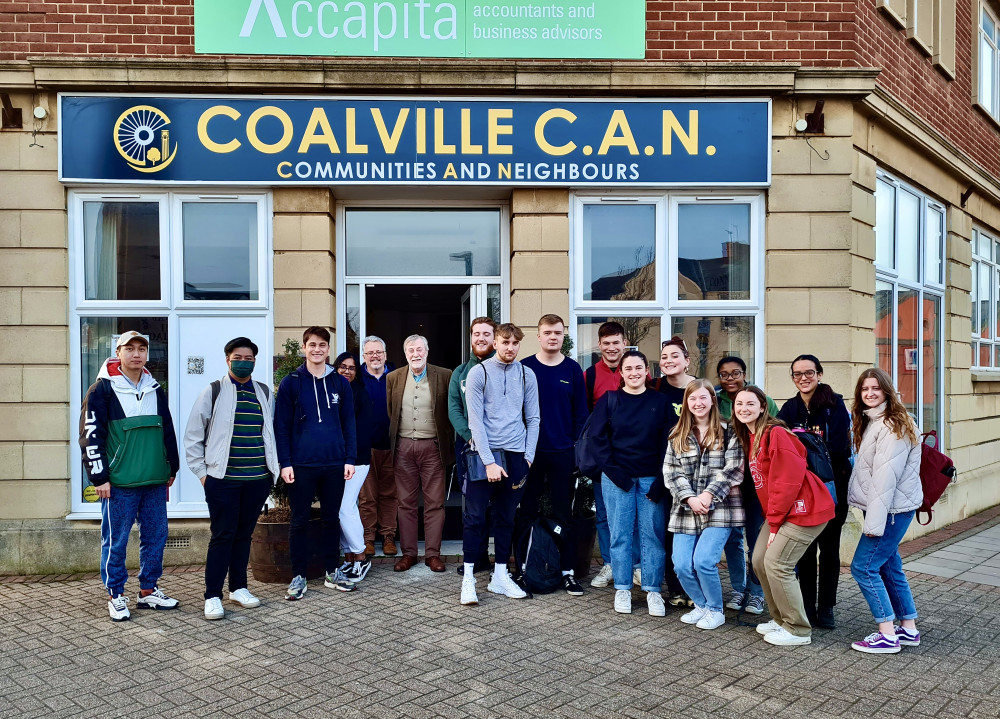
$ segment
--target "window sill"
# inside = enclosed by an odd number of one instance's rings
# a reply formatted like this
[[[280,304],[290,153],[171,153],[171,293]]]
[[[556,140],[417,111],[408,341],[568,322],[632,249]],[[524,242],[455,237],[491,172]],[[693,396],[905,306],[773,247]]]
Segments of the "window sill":
[[[971,372],[973,382],[1000,382],[1000,370],[972,369]]]

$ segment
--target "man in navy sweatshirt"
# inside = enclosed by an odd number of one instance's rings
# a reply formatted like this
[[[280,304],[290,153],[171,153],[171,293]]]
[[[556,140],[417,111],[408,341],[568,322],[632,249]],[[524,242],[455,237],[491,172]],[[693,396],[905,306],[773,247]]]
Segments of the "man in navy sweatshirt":
[[[561,527],[561,556],[562,586],[569,595],[580,596],[584,593],[574,575],[574,543],[571,515],[575,484],[573,475],[575,466],[574,446],[588,417],[588,401],[582,369],[578,363],[561,353],[566,324],[557,314],[545,314],[538,322],[539,353],[523,360],[523,365],[534,372],[537,382],[541,421],[536,455],[530,471],[525,493],[521,500],[515,537],[525,536],[539,515],[539,504],[545,488],[549,488],[553,517]],[[525,558],[521,552],[516,552],[518,569],[522,571]]]
[[[282,480],[287,484],[291,518],[289,530],[289,548],[294,576],[286,593],[286,600],[300,600],[307,590],[306,576],[309,551],[307,529],[314,497],[320,500],[324,545],[325,586],[347,592],[355,590],[355,585],[347,581],[340,571],[340,530],[339,513],[346,481],[352,480],[356,458],[356,429],[352,390],[348,382],[328,365],[330,334],[326,328],[314,326],[306,329],[303,335],[305,362],[294,372],[283,379],[276,394],[274,433]]]
[[[480,466],[468,468],[464,489],[466,504],[463,532],[464,571],[461,594],[461,605],[478,605],[474,572],[474,564],[486,526],[485,518],[488,505],[493,510],[495,566],[488,591],[514,598],[524,598],[526,594],[509,575],[507,567],[511,552],[514,514],[523,493],[529,469],[534,459],[539,431],[538,391],[534,373],[515,360],[524,334],[516,325],[505,323],[496,328],[494,344],[497,354],[470,370],[466,382],[466,399],[472,444],[481,462]]]

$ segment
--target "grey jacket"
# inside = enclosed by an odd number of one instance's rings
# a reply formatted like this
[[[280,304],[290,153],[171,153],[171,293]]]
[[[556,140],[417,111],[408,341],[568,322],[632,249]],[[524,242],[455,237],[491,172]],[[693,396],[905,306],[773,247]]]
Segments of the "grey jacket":
[[[213,411],[211,385],[205,387],[195,401],[188,420],[183,439],[187,464],[194,475],[200,479],[208,475],[218,478],[224,477],[229,463],[229,453],[232,439],[236,404],[236,388],[227,373],[221,380],[219,394]],[[278,477],[280,473],[272,424],[273,410],[272,396],[261,383],[254,381],[255,392],[264,417],[263,436],[267,465],[273,476]]]
[[[864,410],[870,421],[863,434],[861,444],[857,454],[848,489],[848,503],[865,511],[863,533],[875,536],[882,536],[890,515],[914,510],[920,507],[923,497],[919,474],[921,454],[921,446],[899,438],[886,425],[883,419],[885,403],[878,407]]]
[[[533,462],[538,439],[540,418],[537,383],[534,373],[517,361],[507,364],[500,362],[494,355],[472,369],[467,375],[465,398],[468,410],[468,420],[473,444],[485,466],[495,462],[490,448],[523,452],[528,463]]]

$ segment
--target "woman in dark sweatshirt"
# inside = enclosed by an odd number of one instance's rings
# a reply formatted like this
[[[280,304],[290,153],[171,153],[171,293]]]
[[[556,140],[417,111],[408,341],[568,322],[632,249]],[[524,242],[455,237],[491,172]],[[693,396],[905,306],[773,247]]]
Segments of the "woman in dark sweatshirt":
[[[666,558],[664,546],[665,519],[662,499],[665,493],[662,469],[669,431],[667,421],[668,401],[665,396],[646,387],[648,365],[645,355],[635,349],[624,353],[620,366],[623,382],[622,389],[605,393],[596,404],[589,431],[602,467],[602,479],[611,539],[611,560],[616,592],[614,608],[619,613],[631,613],[633,534],[637,519],[641,546],[641,574],[650,616],[664,616],[665,610],[660,590]]]
[[[848,506],[846,499],[849,479],[851,475],[850,416],[841,395],[834,393],[829,385],[822,383],[823,369],[819,359],[812,355],[804,354],[795,358],[791,366],[791,376],[799,392],[783,405],[776,417],[793,429],[805,429],[821,436],[825,442],[831,458],[837,495],[836,514],[816,541],[812,543],[797,565],[799,580],[807,614],[814,625],[826,629],[835,629],[834,609],[840,573],[840,545],[841,531],[847,516]],[[819,555],[817,572],[817,550]]]

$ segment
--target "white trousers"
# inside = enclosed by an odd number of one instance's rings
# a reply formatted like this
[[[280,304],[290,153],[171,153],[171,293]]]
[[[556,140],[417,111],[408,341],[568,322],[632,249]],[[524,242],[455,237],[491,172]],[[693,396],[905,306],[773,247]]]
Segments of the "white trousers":
[[[355,465],[355,474],[350,480],[345,482],[345,489],[339,513],[339,517],[341,529],[341,548],[343,552],[358,553],[363,553],[365,548],[363,525],[360,516],[358,505],[358,496],[369,472],[370,464],[363,465]]]

